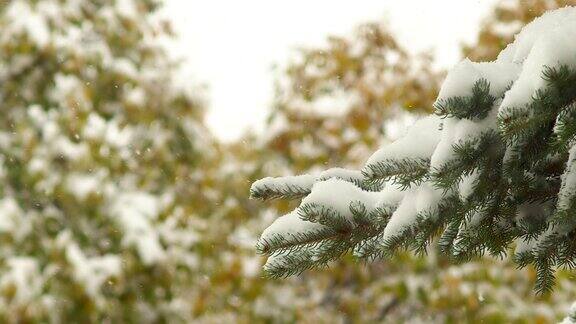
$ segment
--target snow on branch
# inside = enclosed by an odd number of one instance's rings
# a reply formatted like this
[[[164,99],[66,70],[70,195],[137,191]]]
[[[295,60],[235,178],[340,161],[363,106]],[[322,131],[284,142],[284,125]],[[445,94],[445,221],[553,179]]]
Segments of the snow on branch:
[[[287,276],[317,266],[323,266],[349,251],[362,258],[390,257],[401,247],[424,253],[429,243],[436,237],[441,251],[455,260],[464,261],[486,254],[502,257],[515,245],[514,259],[521,267],[533,263],[537,272],[536,291],[543,292],[551,289],[554,279],[554,269],[558,266],[576,267],[576,41],[576,8],[566,7],[546,14],[527,25],[493,62],[474,63],[467,59],[456,65],[446,77],[435,104],[435,114],[417,121],[403,137],[377,151],[370,157],[361,171],[331,169],[317,177],[307,176],[263,179],[254,183],[250,194],[255,198],[303,198],[299,207],[293,212],[276,220],[263,234],[259,243],[259,251],[270,256],[264,270],[274,276]]]

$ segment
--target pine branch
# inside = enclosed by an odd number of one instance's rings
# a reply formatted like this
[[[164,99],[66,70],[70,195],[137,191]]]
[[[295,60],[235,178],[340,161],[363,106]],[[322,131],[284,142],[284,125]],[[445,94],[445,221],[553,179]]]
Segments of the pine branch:
[[[435,114],[444,117],[453,117],[461,119],[481,119],[485,118],[494,105],[496,98],[490,94],[490,85],[487,79],[482,78],[475,82],[472,88],[472,95],[468,97],[452,97],[445,99],[440,99],[434,104]]]
[[[336,232],[329,228],[324,228],[326,229],[310,231],[303,233],[276,234],[269,238],[262,238],[257,242],[256,249],[259,254],[268,254],[268,255],[279,252],[281,253],[295,251],[302,245],[312,245],[317,244],[324,240],[333,239],[343,234]]]
[[[382,190],[386,181],[409,193],[399,196],[399,206],[421,209],[423,204],[440,204],[429,210],[396,223],[385,231],[395,207],[371,209],[358,201],[352,201],[348,211],[337,211],[329,205],[305,204],[298,209],[302,218],[323,225],[332,232],[320,241],[297,237],[304,245],[303,249],[294,248],[278,238],[276,243],[280,251],[295,254],[294,260],[283,256],[275,274],[296,273],[294,267],[309,268],[315,263],[323,265],[353,248],[355,256],[370,260],[389,257],[399,249],[410,249],[419,254],[425,254],[429,245],[438,237],[438,248],[453,261],[465,262],[485,254],[503,258],[515,240],[519,245],[513,257],[519,267],[534,265],[537,273],[535,288],[538,293],[544,293],[553,288],[555,268],[559,267],[576,268],[576,190],[572,173],[576,136],[576,71],[567,64],[544,68],[541,76],[544,82],[535,90],[520,83],[510,84],[508,93],[502,89],[502,79],[496,79],[500,98],[492,95],[490,82],[494,69],[468,62],[458,72],[471,71],[488,77],[479,79],[471,86],[471,95],[438,99],[435,105],[435,114],[447,119],[441,138],[428,141],[417,132],[426,131],[416,127],[392,148],[379,151],[362,170],[363,177],[354,176],[346,180],[374,194]],[[527,103],[517,107],[501,105],[515,103],[519,88],[533,95]],[[419,145],[415,150],[402,150],[403,146],[414,144],[418,141],[437,148],[435,152]],[[430,167],[432,157],[443,160],[450,144],[449,160],[438,166]],[[427,183],[431,183],[439,190],[425,191]],[[489,113],[500,111],[496,122]],[[512,75],[509,82],[515,82],[517,75]],[[405,209],[412,216],[415,209]],[[381,193],[388,199],[389,192]],[[316,250],[306,252],[308,247]]]
[[[367,164],[362,171],[368,181],[375,182],[385,180],[387,181],[391,179],[392,183],[400,185],[402,189],[406,189],[414,184],[417,185],[424,181],[428,172],[430,161],[429,159],[423,159],[419,158],[415,159],[389,159],[375,163]]]
[[[307,186],[305,187],[294,184],[286,183],[277,185],[267,184],[260,184],[256,181],[250,190],[250,199],[257,199],[265,201],[268,200],[280,199],[289,200],[299,199],[304,197],[311,193],[311,186]]]
[[[563,108],[558,115],[554,130],[555,138],[555,144],[558,151],[567,150],[571,146],[570,144],[574,139],[576,135],[576,123],[573,122],[576,120],[576,103],[571,103],[571,104]]]
[[[344,233],[349,232],[354,229],[356,225],[339,212],[328,206],[321,205],[316,203],[305,203],[300,206],[297,211],[301,219],[314,223],[318,223],[331,228],[338,233]]]

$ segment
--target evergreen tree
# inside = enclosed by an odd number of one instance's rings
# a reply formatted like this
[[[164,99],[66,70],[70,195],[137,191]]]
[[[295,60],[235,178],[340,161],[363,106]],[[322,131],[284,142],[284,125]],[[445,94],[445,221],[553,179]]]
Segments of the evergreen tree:
[[[576,28],[576,8],[566,8],[548,13],[527,26],[494,62],[476,63],[464,60],[449,73],[435,103],[435,115],[420,120],[399,140],[377,151],[360,171],[344,170],[328,170],[320,175],[261,179],[250,188],[252,197],[261,199],[286,198],[303,198],[296,210],[276,220],[261,236],[257,250],[269,256],[264,269],[270,276],[281,277],[300,273],[308,268],[326,265],[349,251],[364,259],[385,258],[406,247],[425,254],[430,241],[438,236],[438,250],[456,261],[463,262],[484,254],[502,256],[515,244],[514,258],[521,267],[532,263],[537,269],[536,291],[543,292],[551,290],[555,266],[573,267],[576,253],[573,242],[574,228],[574,139],[574,106],[576,99],[576,50],[572,42]]]
[[[209,214],[207,207],[214,198],[206,194],[205,177],[200,170],[212,153],[213,142],[203,125],[203,103],[176,82],[173,71],[176,66],[158,44],[158,36],[170,34],[169,26],[153,17],[160,3],[154,0],[100,0],[96,1],[44,0],[33,1],[13,0],[0,3],[0,67],[2,112],[0,124],[0,322],[102,322],[138,322],[189,321],[192,314],[190,298],[198,256],[194,248],[198,220],[188,215]]]
[[[432,57],[424,54],[412,55],[398,43],[384,23],[366,23],[358,27],[351,36],[329,36],[325,46],[299,49],[277,82],[275,98],[268,122],[268,129],[264,139],[266,147],[277,153],[279,159],[285,159],[290,168],[299,172],[308,172],[311,165],[323,164],[358,167],[365,156],[378,147],[387,131],[385,123],[409,112],[417,114],[429,113],[443,73],[432,68]]]

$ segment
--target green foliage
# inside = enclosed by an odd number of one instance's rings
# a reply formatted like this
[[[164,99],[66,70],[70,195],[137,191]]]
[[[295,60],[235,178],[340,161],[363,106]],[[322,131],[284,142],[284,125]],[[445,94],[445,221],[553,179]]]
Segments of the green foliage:
[[[472,89],[472,95],[467,97],[451,97],[447,99],[439,99],[434,105],[436,114],[446,117],[451,117],[473,119],[484,119],[493,107],[495,98],[489,93],[490,89],[489,82],[483,78],[476,81]]]
[[[363,171],[363,173],[366,178],[366,182],[371,183],[379,183],[383,184],[386,181],[391,181],[405,189],[409,187],[413,184],[418,184],[425,180],[430,166],[430,162],[429,159],[410,159],[406,158],[399,160],[397,159],[385,161],[378,161],[367,166]]]
[[[304,188],[296,185],[290,184],[286,184],[280,187],[267,186],[265,185],[251,188],[250,193],[250,197],[254,199],[266,200],[275,199],[284,199],[289,200],[302,198],[306,196],[310,193],[311,188]]]

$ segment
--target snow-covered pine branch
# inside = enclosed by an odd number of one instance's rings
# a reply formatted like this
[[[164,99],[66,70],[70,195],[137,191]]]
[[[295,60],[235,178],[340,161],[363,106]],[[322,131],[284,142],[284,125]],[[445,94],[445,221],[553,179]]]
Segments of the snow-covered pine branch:
[[[533,264],[537,270],[536,288],[540,293],[552,288],[555,266],[576,266],[576,108],[576,8],[566,7],[546,14],[527,25],[493,62],[474,63],[466,59],[455,66],[446,77],[435,104],[436,114],[420,120],[400,139],[372,154],[361,171],[327,171],[329,175],[269,178],[255,182],[250,191],[255,198],[303,198],[299,207],[293,212],[278,219],[263,233],[258,244],[260,252],[270,255],[264,270],[275,277],[297,274],[306,269],[324,265],[349,251],[362,258],[388,257],[401,247],[424,253],[431,240],[438,236],[440,251],[461,262],[485,253],[501,257],[515,244],[514,259],[522,266]]]

